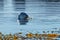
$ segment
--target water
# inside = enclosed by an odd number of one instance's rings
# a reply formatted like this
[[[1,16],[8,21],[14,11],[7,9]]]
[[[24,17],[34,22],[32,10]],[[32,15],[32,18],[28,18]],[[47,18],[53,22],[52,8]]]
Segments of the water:
[[[47,31],[50,31],[49,33],[51,33],[51,31],[53,31],[54,30],[55,31],[55,29],[52,29],[52,28],[60,28],[60,4],[59,3],[45,3],[43,2],[43,3],[41,2],[41,5],[39,5],[40,3],[39,1],[38,3],[34,4],[35,2],[31,4],[31,3],[29,3],[30,4],[30,6],[28,4],[26,4],[26,10],[25,11],[27,12],[28,15],[31,17],[32,17],[32,20],[29,20],[29,22],[27,23],[27,25],[19,25],[19,23],[17,22],[17,16],[19,15],[17,13],[16,14],[13,7],[12,0],[11,0],[8,2],[7,3],[5,2],[5,6],[4,6],[4,13],[0,13],[0,32],[4,33],[5,34],[11,33],[13,34],[18,32],[23,32],[23,35],[29,32],[32,32],[32,33],[40,33],[40,34],[43,33],[42,31],[46,31],[47,32]],[[30,7],[31,5],[34,5],[32,7]],[[34,7],[34,6],[38,6],[38,7]],[[7,2],[8,0],[6,0]],[[37,9],[35,10],[35,8]],[[8,4],[8,3],[10,3]],[[8,7],[6,8],[6,7]],[[30,9],[30,8],[32,8]],[[33,9],[31,10],[31,9]],[[36,10],[38,10],[36,11]],[[37,4],[38,4],[38,5]],[[40,10],[40,11],[39,11]]]

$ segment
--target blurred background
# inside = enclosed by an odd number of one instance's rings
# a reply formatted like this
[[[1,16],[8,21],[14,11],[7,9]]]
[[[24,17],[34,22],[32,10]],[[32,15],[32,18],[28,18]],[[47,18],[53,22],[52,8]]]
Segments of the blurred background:
[[[23,32],[24,34],[28,32],[37,33],[35,32],[42,33],[42,31],[53,31],[51,30],[58,31],[60,28],[60,0],[0,0],[0,32],[5,33],[10,33]],[[22,12],[24,12],[28,14],[30,18],[31,16],[32,20],[28,20],[30,21],[26,24],[28,25],[19,25],[19,22],[17,22],[18,18],[17,20],[19,14]],[[53,28],[57,28],[58,29],[53,29]],[[60,32],[59,31],[59,33],[60,33]]]

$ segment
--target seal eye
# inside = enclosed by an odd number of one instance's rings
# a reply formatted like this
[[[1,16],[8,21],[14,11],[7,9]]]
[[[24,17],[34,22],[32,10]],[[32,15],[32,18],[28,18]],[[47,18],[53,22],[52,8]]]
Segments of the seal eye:
[[[18,15],[18,18],[20,25],[25,25],[28,21],[27,17],[28,19],[28,15],[26,13],[22,12],[22,13]]]

